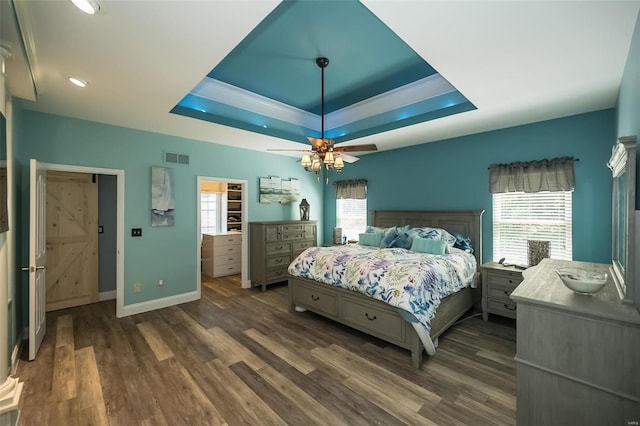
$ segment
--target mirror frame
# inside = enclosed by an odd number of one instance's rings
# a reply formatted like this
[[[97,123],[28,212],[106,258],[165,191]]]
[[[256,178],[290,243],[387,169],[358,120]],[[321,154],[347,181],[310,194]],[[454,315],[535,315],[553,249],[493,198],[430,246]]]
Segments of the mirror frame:
[[[634,303],[635,290],[636,257],[635,250],[636,242],[635,227],[636,171],[636,136],[627,136],[619,138],[612,149],[612,154],[607,166],[611,169],[613,178],[612,205],[612,259],[611,274],[621,299],[623,303]],[[626,187],[623,194],[620,190],[620,182],[623,177],[626,181]],[[619,249],[622,245],[624,259],[619,258]]]
[[[8,179],[8,171],[7,164],[8,166],[7,151],[7,126],[5,114],[0,111],[0,233],[7,232],[9,228],[8,215],[8,189],[7,185]]]

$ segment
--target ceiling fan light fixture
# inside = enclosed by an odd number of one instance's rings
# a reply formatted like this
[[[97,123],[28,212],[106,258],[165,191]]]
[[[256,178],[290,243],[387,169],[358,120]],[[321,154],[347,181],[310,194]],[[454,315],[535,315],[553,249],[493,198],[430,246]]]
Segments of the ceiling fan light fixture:
[[[305,171],[309,171],[309,169],[312,163],[311,158],[309,154],[304,154],[301,159],[301,165],[304,167]]]
[[[374,144],[358,145],[353,145],[342,147],[336,147],[334,140],[325,138],[324,129],[325,102],[324,99],[324,69],[329,65],[329,60],[324,57],[318,57],[315,62],[321,69],[321,131],[320,138],[310,136],[306,137],[311,145],[311,150],[303,150],[311,154],[304,154],[300,161],[305,171],[314,172],[317,176],[323,167],[327,170],[333,170],[337,173],[341,172],[345,165],[344,160],[340,154],[344,152],[365,151],[374,151],[378,149]],[[346,154],[348,159],[354,161],[358,159]],[[326,181],[328,184],[328,176]]]
[[[333,152],[329,151],[325,153],[324,160],[323,159],[324,164],[328,166],[329,167],[334,165],[335,161],[334,157]]]
[[[321,169],[321,164],[322,166],[321,160],[318,154],[316,152],[311,158],[311,170],[316,173],[318,173]]]

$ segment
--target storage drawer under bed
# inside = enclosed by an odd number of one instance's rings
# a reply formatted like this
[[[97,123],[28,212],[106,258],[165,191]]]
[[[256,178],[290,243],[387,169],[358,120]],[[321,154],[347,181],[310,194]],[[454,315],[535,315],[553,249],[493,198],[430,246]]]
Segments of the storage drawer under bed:
[[[293,296],[294,303],[302,305],[313,311],[317,311],[320,313],[326,314],[334,318],[338,316],[338,297],[335,295],[324,291],[317,285],[308,285],[304,283],[299,283],[295,288]]]

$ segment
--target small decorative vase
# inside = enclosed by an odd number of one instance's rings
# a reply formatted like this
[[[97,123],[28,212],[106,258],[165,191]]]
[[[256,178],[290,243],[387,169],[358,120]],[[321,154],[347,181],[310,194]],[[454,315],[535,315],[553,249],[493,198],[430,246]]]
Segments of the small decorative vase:
[[[534,266],[540,263],[542,259],[550,257],[550,241],[542,240],[527,240],[528,248],[528,266]]]

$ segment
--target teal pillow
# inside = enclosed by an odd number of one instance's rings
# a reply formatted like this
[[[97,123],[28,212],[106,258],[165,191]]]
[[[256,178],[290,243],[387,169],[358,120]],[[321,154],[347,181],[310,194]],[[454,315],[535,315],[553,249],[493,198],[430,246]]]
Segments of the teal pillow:
[[[383,235],[382,233],[359,233],[359,239],[358,244],[365,246],[372,246],[379,247],[382,239]]]
[[[415,252],[431,254],[440,255],[444,255],[445,253],[446,244],[444,240],[440,239],[429,239],[418,237],[414,237],[410,250]]]
[[[387,248],[392,246],[393,241],[397,238],[398,234],[398,232],[397,227],[393,226],[395,227],[386,228],[384,233],[381,239],[379,246],[383,248]]]

